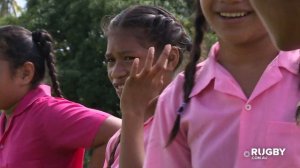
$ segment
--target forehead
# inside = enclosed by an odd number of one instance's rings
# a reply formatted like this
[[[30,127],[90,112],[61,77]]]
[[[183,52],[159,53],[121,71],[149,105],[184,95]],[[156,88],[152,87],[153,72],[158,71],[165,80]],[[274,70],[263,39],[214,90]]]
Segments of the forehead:
[[[141,49],[145,49],[149,47],[146,41],[147,41],[145,38],[141,37],[139,37],[142,32],[138,30],[134,29],[112,29],[114,30],[110,30],[107,34],[107,49],[108,51],[113,50],[118,50],[129,49],[136,50]]]

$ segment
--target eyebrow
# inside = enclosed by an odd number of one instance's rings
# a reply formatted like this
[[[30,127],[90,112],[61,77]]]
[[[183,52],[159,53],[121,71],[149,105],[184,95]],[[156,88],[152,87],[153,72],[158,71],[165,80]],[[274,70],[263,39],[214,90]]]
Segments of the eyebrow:
[[[135,51],[131,50],[124,50],[126,51],[117,52],[117,55],[123,55],[137,53]],[[105,56],[107,58],[114,56],[110,53],[106,53]]]

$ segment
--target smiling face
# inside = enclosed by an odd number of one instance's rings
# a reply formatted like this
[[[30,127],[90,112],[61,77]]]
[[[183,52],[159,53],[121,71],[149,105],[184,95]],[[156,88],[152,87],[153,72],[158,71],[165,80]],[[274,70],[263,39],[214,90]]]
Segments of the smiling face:
[[[257,11],[257,12],[262,19],[265,25],[270,33],[273,40],[278,47],[283,50],[289,50],[293,49],[300,48],[300,20],[299,22],[300,14],[300,9],[299,11],[300,4],[300,0],[250,0],[253,6]]]
[[[247,44],[250,42],[254,42],[259,39],[263,37],[268,37],[267,32],[248,1],[249,0],[200,0],[200,5],[203,13],[207,21],[211,27],[216,33],[219,38],[219,42],[225,42],[233,44]]]
[[[139,58],[139,72],[145,63],[148,51],[148,47],[142,46],[132,32],[134,32],[127,30],[118,29],[110,31],[107,35],[107,49],[105,57],[106,57],[108,76],[115,89],[118,96],[121,97],[121,96],[125,81],[129,75],[134,58]]]

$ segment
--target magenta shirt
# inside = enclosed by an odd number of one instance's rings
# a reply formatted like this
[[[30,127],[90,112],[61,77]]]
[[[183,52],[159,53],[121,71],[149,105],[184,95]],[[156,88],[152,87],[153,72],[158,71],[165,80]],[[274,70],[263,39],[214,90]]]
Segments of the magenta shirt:
[[[45,85],[41,85],[29,92],[19,103],[13,113],[11,118],[8,122],[8,128],[4,133],[4,122],[5,117],[2,113],[0,120],[0,168],[82,168],[83,164],[84,148],[90,147],[100,126],[108,116],[108,114],[92,109],[88,108],[76,103],[60,98],[55,98],[50,95],[50,87]]]
[[[181,120],[179,133],[171,145],[167,147],[165,146],[176,117],[176,112],[182,102],[182,87],[184,79],[182,73],[175,79],[161,95],[159,99],[153,122],[151,129],[144,166],[146,168],[164,168],[168,167],[177,168],[198,168],[296,168],[300,168],[300,126],[296,125],[295,119],[296,107],[297,103],[300,99],[300,90],[299,88],[300,80],[298,72],[300,51],[298,50],[287,52],[280,52],[276,58],[270,63],[262,75],[251,96],[247,99],[239,85],[228,71],[215,61],[219,50],[219,45],[218,43],[213,46],[207,59],[198,65],[196,76],[196,83],[190,96],[191,100],[185,110]]]
[[[104,167],[102,168],[107,168],[110,157],[111,154],[113,150],[116,145],[117,142],[120,135],[121,130],[119,130],[111,137],[108,143],[106,148],[105,159]],[[144,124],[144,148],[146,152],[147,148],[149,136],[151,125],[152,125],[153,117],[150,117]],[[115,152],[114,159],[113,165],[112,163],[111,168],[119,168],[119,164],[120,150],[120,145],[119,143]]]

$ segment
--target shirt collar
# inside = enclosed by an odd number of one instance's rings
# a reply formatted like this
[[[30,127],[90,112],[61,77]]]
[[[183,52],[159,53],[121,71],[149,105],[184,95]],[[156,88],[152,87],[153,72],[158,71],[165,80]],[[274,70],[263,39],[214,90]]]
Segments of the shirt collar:
[[[212,46],[210,51],[206,60],[198,64],[196,70],[195,84],[189,97],[191,98],[192,97],[198,94],[202,91],[215,79],[216,75],[216,74],[215,70],[217,65],[216,58],[220,48],[220,44],[217,42]],[[277,66],[283,68],[296,75],[298,74],[298,72],[300,64],[300,50],[295,50],[291,51],[280,51],[276,58],[271,62],[271,65]]]
[[[294,50],[290,51],[280,51],[278,55],[278,67],[280,67],[284,68],[290,72],[296,75],[298,74],[299,67],[300,61],[300,50]]]
[[[199,93],[208,86],[211,81],[215,78],[215,74],[216,60],[216,56],[219,51],[220,47],[219,43],[217,42],[212,46],[210,51],[206,60],[202,62],[197,65],[196,70],[195,84],[189,97],[191,98]]]
[[[38,85],[37,87],[29,91],[21,100],[17,105],[12,115],[14,117],[18,115],[19,115],[24,112],[26,108],[27,108],[35,101],[40,97],[47,96],[51,96],[51,88],[47,85]]]

